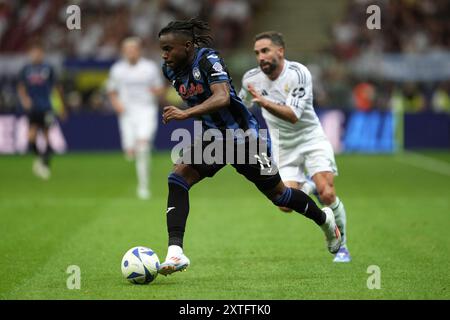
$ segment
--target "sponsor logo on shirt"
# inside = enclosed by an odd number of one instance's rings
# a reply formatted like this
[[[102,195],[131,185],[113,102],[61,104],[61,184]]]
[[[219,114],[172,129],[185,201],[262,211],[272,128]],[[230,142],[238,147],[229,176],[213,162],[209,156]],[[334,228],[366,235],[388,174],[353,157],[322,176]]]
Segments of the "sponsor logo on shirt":
[[[204,91],[204,89],[202,85],[201,84],[197,84],[195,85],[192,83],[191,82],[189,88],[185,88],[187,87],[183,84],[180,85],[178,89],[178,92],[183,99],[185,100],[195,95],[202,94]]]

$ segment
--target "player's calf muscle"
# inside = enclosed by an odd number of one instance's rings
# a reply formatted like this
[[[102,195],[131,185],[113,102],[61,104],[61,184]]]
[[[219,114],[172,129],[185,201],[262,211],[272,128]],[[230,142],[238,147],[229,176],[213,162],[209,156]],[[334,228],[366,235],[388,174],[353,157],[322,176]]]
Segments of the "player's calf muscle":
[[[266,196],[268,198],[272,201],[273,201],[281,197],[283,194],[286,188],[286,187],[283,182],[280,182],[279,184],[272,189],[263,192]]]

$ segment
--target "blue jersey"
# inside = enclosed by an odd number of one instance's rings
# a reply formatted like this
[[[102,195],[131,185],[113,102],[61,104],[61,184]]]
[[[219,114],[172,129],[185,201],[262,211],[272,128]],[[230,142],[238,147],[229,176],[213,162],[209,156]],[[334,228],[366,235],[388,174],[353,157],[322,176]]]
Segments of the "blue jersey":
[[[47,64],[43,63],[41,64],[28,64],[24,66],[20,74],[20,81],[25,85],[27,93],[30,97],[32,101],[32,110],[37,111],[47,111],[52,109],[51,100],[51,93],[54,85],[55,79],[53,68]]]
[[[210,86],[215,83],[226,82],[229,84],[230,92],[230,105],[220,109],[212,113],[200,116],[204,130],[212,128],[217,129],[223,132],[227,129],[241,129],[245,131],[251,129],[255,130],[257,135],[259,128],[258,121],[246,107],[236,93],[224,62],[215,50],[208,48],[197,48],[195,54],[194,60],[191,66],[177,73],[165,64],[162,66],[164,76],[170,81],[181,97],[185,101],[190,108],[202,103],[212,95]]]

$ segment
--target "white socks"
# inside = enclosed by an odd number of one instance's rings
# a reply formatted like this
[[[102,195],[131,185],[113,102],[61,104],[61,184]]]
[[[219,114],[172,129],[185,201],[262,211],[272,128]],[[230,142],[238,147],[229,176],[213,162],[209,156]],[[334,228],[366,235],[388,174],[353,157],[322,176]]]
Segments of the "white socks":
[[[168,248],[168,252],[166,258],[166,260],[174,256],[176,256],[176,257],[182,254],[183,254],[183,250],[180,246],[174,245],[170,245]]]
[[[328,206],[333,210],[333,211],[335,218],[336,223],[338,227],[340,230],[342,237],[342,246],[346,246],[346,212],[343,204],[337,196],[336,195],[336,199],[334,203]]]
[[[310,183],[309,182],[305,182],[300,189],[302,191],[306,194],[309,195],[315,190],[315,186],[314,186]]]
[[[335,202],[327,206],[333,211],[335,218],[336,223],[341,233],[342,237],[342,246],[346,246],[346,212],[343,204],[337,196]],[[315,191],[315,186],[314,182],[310,181],[306,181],[302,186],[300,190],[309,195]]]

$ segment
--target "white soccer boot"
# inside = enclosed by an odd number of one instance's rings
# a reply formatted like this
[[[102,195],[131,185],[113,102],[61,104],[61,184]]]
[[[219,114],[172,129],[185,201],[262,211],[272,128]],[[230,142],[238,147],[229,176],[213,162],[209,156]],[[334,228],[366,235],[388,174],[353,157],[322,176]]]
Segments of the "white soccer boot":
[[[48,180],[50,178],[51,174],[49,167],[45,166],[47,165],[42,165],[41,169],[40,170],[40,177],[44,180]]]
[[[342,245],[338,252],[336,254],[333,260],[333,262],[342,263],[347,263],[351,261],[351,257],[348,248],[347,249],[346,245]]]
[[[330,253],[334,254],[338,252],[340,248],[342,241],[341,235],[339,229],[336,224],[333,212],[330,208],[324,207],[322,209],[326,215],[326,221],[321,227],[325,234],[327,245],[327,247]]]
[[[190,261],[184,254],[182,248],[178,246],[173,245],[169,246],[168,253],[164,262],[160,266],[158,272],[159,273],[166,276],[175,272],[180,271],[184,271],[190,265]]]
[[[32,168],[33,173],[38,177],[44,180],[48,180],[50,178],[51,174],[49,168],[43,164],[42,160],[39,158],[38,158],[34,160]]]
[[[146,188],[138,187],[136,193],[137,193],[137,197],[142,200],[146,200],[150,199],[151,195],[149,190]]]
[[[37,176],[39,177],[40,175],[40,171],[41,165],[42,167],[41,160],[38,158],[36,158],[33,162],[32,168],[32,172]]]

